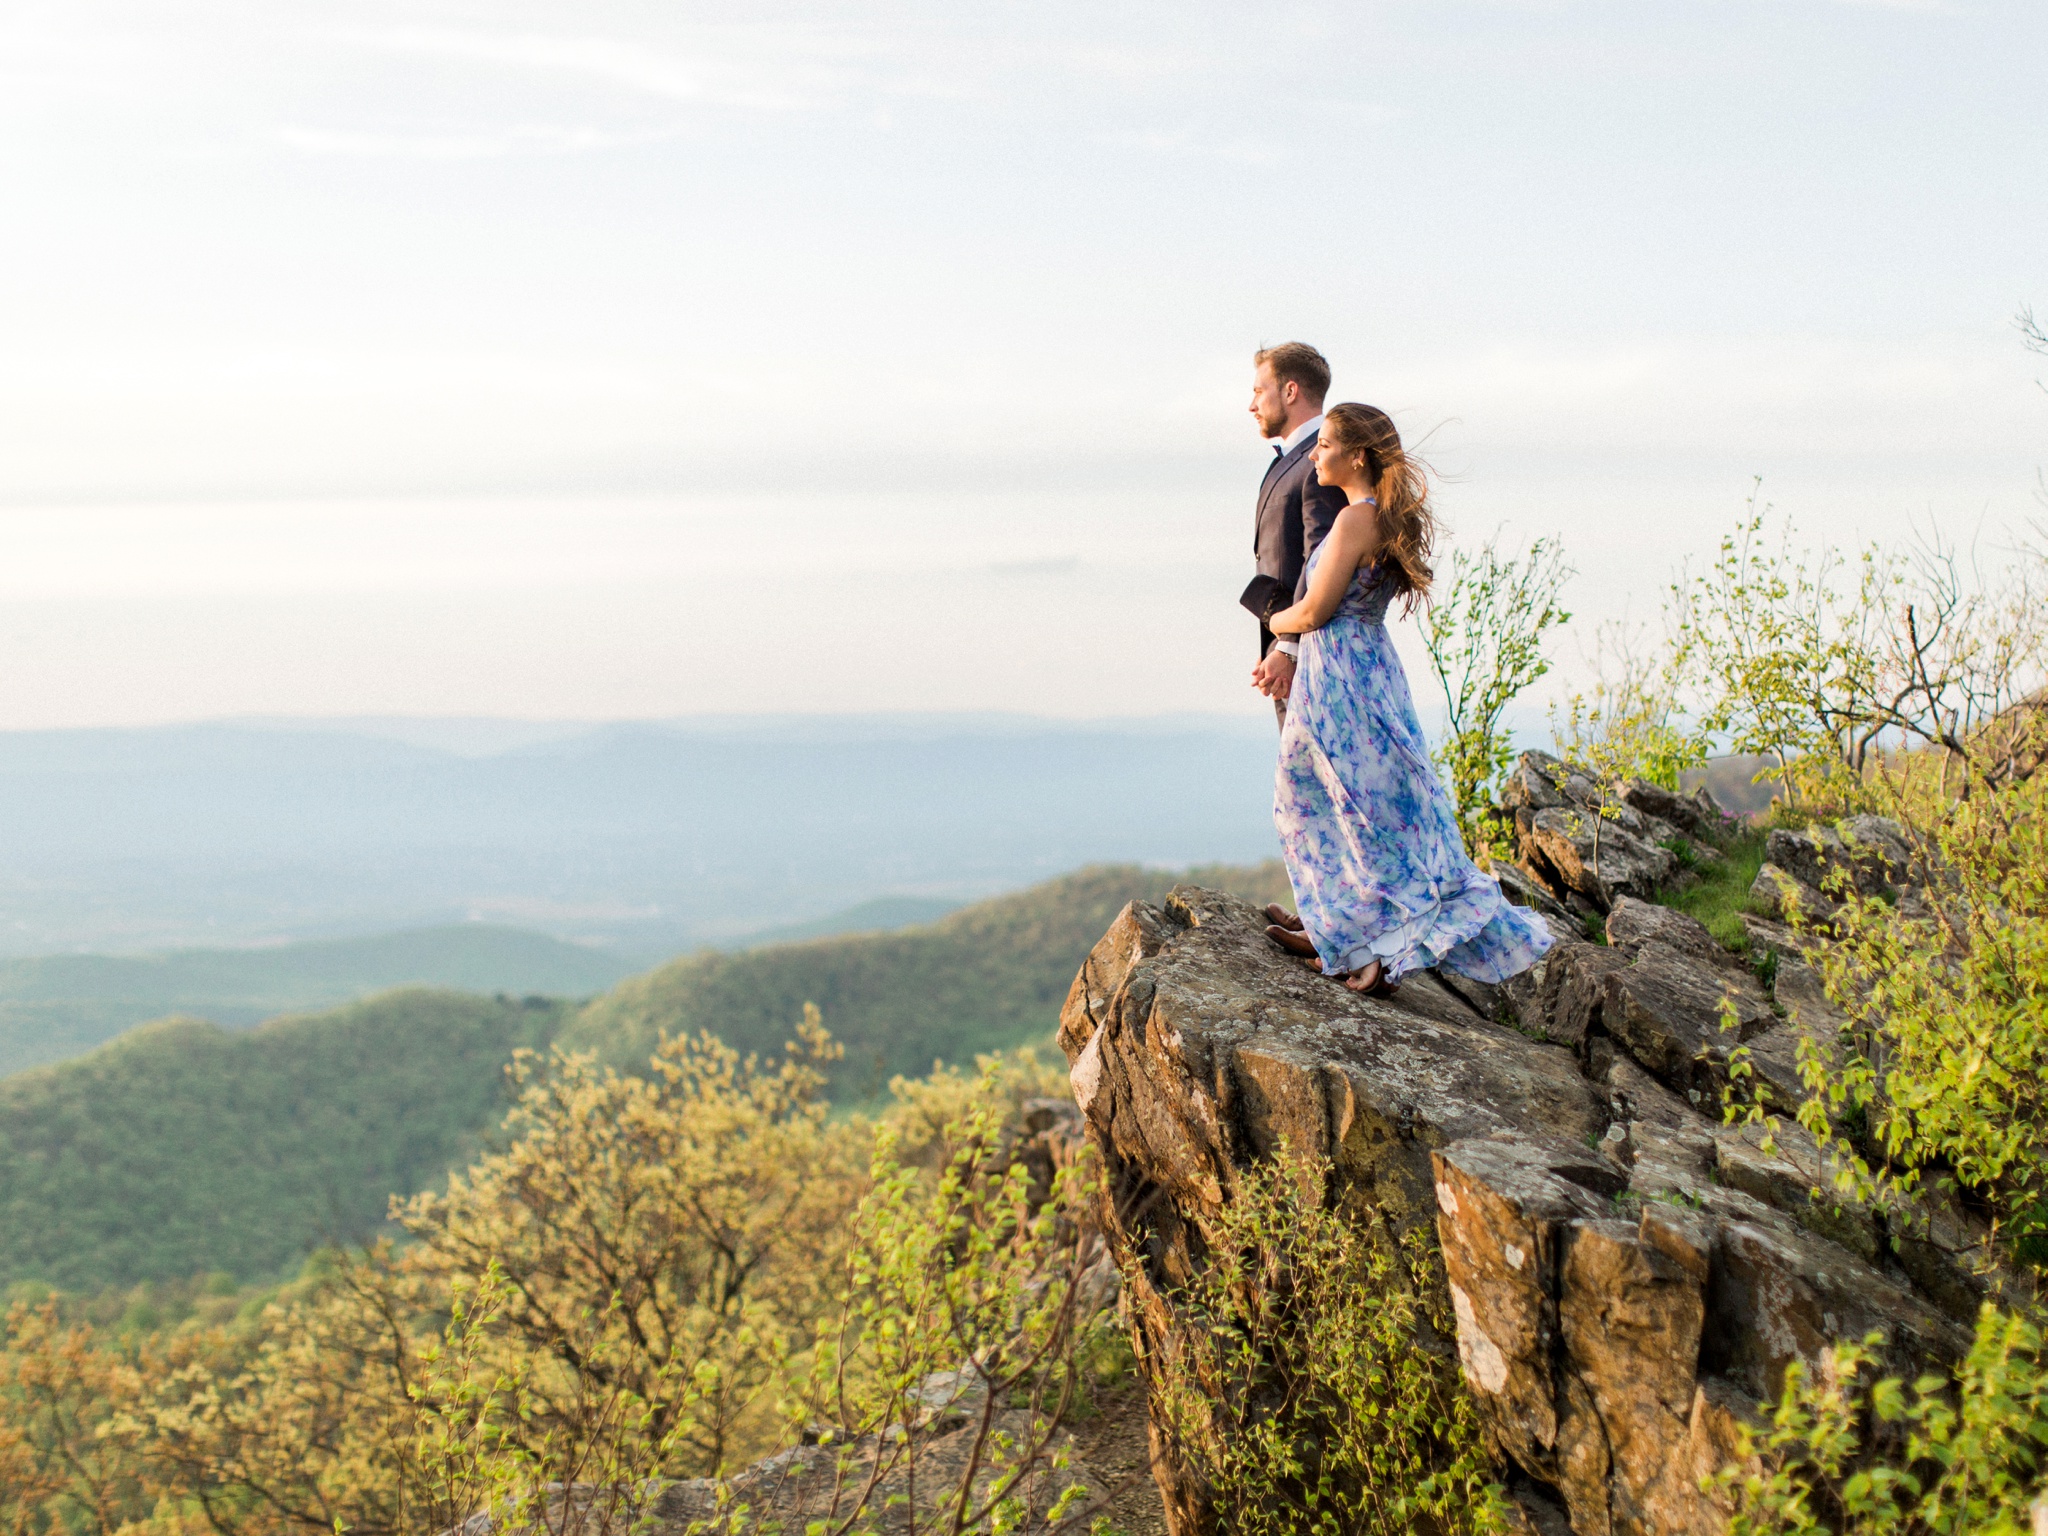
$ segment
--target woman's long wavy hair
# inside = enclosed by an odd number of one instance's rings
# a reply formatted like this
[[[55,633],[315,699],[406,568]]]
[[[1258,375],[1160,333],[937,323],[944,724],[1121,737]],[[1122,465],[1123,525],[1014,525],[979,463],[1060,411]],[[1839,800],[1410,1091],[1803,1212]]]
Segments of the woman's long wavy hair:
[[[1437,536],[1437,521],[1429,503],[1428,466],[1404,450],[1397,429],[1384,411],[1359,403],[1342,403],[1328,408],[1323,426],[1341,455],[1363,454],[1377,504],[1379,545],[1373,557],[1384,563],[1408,612],[1427,595],[1434,577],[1430,559]]]

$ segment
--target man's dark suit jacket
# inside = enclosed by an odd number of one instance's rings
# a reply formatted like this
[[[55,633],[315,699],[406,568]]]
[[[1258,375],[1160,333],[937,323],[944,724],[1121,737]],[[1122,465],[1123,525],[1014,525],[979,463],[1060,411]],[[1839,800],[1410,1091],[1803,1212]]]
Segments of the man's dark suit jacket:
[[[1254,547],[1258,573],[1274,577],[1298,602],[1306,591],[1306,561],[1327,534],[1346,502],[1342,490],[1318,483],[1310,453],[1316,439],[1313,434],[1283,455],[1276,455],[1267,470],[1258,498]],[[1260,655],[1263,659],[1275,640],[1263,621],[1260,625]]]

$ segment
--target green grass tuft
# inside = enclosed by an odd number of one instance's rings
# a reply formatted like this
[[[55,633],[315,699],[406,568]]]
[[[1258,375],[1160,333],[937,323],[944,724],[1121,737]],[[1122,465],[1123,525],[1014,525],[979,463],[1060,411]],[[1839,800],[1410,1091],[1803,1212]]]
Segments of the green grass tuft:
[[[1744,830],[1722,848],[1722,861],[1696,861],[1692,867],[1699,882],[1679,891],[1660,896],[1662,902],[1699,920],[1723,945],[1741,952],[1749,948],[1741,919],[1744,913],[1754,911],[1747,894],[1764,860],[1765,833],[1760,830]]]

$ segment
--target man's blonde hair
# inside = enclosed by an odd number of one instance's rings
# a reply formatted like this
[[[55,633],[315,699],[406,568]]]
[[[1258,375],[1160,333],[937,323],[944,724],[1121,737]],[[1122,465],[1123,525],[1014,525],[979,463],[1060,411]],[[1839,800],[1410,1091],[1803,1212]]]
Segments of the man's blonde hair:
[[[1286,342],[1257,350],[1254,357],[1255,365],[1269,366],[1277,382],[1294,381],[1307,397],[1319,404],[1328,393],[1332,370],[1323,355],[1312,346],[1299,342]]]

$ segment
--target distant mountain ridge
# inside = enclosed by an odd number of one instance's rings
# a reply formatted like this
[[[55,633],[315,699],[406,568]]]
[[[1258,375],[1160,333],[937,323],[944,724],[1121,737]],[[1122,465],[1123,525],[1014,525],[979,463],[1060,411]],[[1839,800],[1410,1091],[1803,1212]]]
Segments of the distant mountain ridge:
[[[860,933],[887,932],[938,921],[966,904],[945,898],[889,896],[879,897],[816,920],[763,930],[721,947],[732,949],[750,949]]]
[[[480,993],[540,994],[575,999],[600,993],[630,973],[632,965],[617,955],[502,926],[474,924],[258,948],[188,950],[150,956],[53,955],[0,962],[0,1077],[77,1055],[137,1025],[174,1014],[195,1015],[228,1028],[244,1028],[281,1014],[336,1005],[397,987],[421,986]]]
[[[537,994],[573,999],[600,994],[635,969],[615,952],[565,943],[545,935],[493,925],[461,924],[364,937],[234,949],[196,949],[141,956],[55,955],[0,961],[0,1077],[82,1054],[140,1024],[186,1014],[237,1030],[279,1015],[351,1002],[395,987],[422,986],[486,994]],[[893,896],[868,901],[811,922],[757,932],[723,947],[733,950],[756,949],[844,935],[884,933],[935,921],[963,905],[948,899]]]
[[[620,1070],[642,1070],[659,1036],[711,1031],[742,1052],[774,1053],[788,1037],[806,1002],[816,1002],[846,1055],[831,1076],[833,1097],[854,1102],[882,1094],[891,1076],[927,1073],[936,1058],[962,1063],[981,1051],[1009,1047],[1050,1034],[1081,961],[1118,910],[1132,898],[1159,900],[1178,880],[1191,879],[1260,901],[1291,900],[1284,868],[1276,861],[1252,867],[1206,866],[1182,873],[1124,865],[1096,867],[968,907],[931,924],[894,933],[831,938],[756,950],[691,955],[624,982],[583,1009],[563,1033],[564,1047],[594,1052]]]

